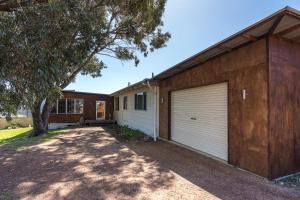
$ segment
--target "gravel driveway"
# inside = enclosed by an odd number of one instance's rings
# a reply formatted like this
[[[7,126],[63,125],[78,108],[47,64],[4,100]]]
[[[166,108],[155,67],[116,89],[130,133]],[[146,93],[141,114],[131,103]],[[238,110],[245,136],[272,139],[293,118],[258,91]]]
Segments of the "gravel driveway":
[[[248,199],[300,199],[300,192],[294,189],[284,188],[274,184],[262,178],[223,164],[219,162],[169,143],[161,141],[155,142],[134,141],[128,142],[117,139],[110,134],[115,131],[104,127],[90,127],[84,128],[71,129],[68,133],[61,135],[56,139],[17,150],[10,149],[6,147],[0,147],[0,194],[9,199],[25,199],[29,200],[40,199],[44,200],[53,199],[57,200],[64,199],[74,200],[79,199],[153,199],[157,200],[162,199],[239,199],[243,200]]]

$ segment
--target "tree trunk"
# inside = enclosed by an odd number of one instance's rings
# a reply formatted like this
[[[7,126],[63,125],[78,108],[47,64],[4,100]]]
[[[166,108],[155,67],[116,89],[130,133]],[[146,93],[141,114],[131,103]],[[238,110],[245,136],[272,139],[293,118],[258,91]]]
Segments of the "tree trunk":
[[[46,100],[41,113],[41,109],[42,101],[36,102],[35,103],[32,110],[33,127],[33,131],[31,135],[32,136],[38,136],[44,134],[46,134],[48,130],[49,109],[49,105],[47,100]]]

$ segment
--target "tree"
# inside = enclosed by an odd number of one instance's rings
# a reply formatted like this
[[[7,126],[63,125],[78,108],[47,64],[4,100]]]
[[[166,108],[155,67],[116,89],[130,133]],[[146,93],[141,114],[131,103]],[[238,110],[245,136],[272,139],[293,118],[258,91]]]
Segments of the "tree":
[[[11,12],[18,9],[23,6],[27,6],[29,4],[37,2],[38,3],[45,3],[49,1],[47,0],[0,0],[0,11],[1,11]]]
[[[18,98],[14,101],[31,109],[33,118],[34,136],[42,134],[47,132],[49,112],[52,104],[61,95],[61,91],[73,81],[78,74],[89,75],[93,77],[101,76],[101,71],[105,66],[102,60],[102,56],[109,56],[123,61],[133,60],[136,66],[139,62],[138,55],[146,55],[156,49],[164,47],[170,37],[170,33],[161,31],[163,24],[161,19],[164,11],[166,0],[80,0],[73,1],[60,0],[50,0],[45,3],[34,2],[28,1],[25,7],[20,7],[11,12],[0,12],[0,89]],[[0,108],[6,103],[0,102]],[[43,101],[45,101],[45,106],[41,107]]]

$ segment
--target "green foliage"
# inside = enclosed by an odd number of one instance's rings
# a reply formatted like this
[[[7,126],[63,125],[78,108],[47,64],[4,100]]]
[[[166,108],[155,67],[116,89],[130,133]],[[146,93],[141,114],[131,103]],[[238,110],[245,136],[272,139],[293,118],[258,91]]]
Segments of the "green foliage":
[[[13,199],[13,194],[10,192],[6,192],[8,191],[1,193],[0,194],[0,200],[13,200],[14,198]]]
[[[1,112],[3,116],[9,116],[16,113],[16,110],[20,104],[21,100],[20,96],[15,92],[13,88],[9,88],[6,81],[3,80],[5,79],[1,79],[1,69],[0,70],[0,110],[0,114]],[[0,60],[0,69],[1,67],[1,58]],[[4,72],[2,75],[3,76],[4,76]]]
[[[50,103],[60,95],[62,89],[75,80],[76,74],[90,75],[94,77],[101,76],[101,71],[105,66],[102,60],[102,56],[110,56],[124,61],[133,60],[137,66],[139,62],[138,56],[140,52],[145,56],[155,49],[164,47],[170,37],[169,33],[162,32],[163,23],[161,20],[166,0],[133,0],[129,1],[119,0],[95,0],[91,1],[81,0],[72,1],[52,0],[45,3],[38,3],[34,1],[27,1],[26,6],[11,12],[0,13],[0,112],[5,110],[11,112],[21,104],[31,109],[46,98]]]
[[[139,139],[143,138],[145,134],[141,131],[140,130],[132,129],[127,126],[122,126],[120,127],[121,129],[121,136],[126,139],[128,140],[135,139]]]

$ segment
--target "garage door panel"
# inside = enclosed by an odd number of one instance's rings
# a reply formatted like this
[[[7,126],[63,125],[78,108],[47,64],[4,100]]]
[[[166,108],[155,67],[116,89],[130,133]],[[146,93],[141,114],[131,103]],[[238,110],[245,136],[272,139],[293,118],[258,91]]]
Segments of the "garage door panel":
[[[221,83],[207,86],[183,90],[177,91],[171,93],[171,139],[175,141],[220,158],[224,160],[228,160],[228,135],[227,131],[228,123],[227,115],[228,109],[228,89],[227,83]]]

